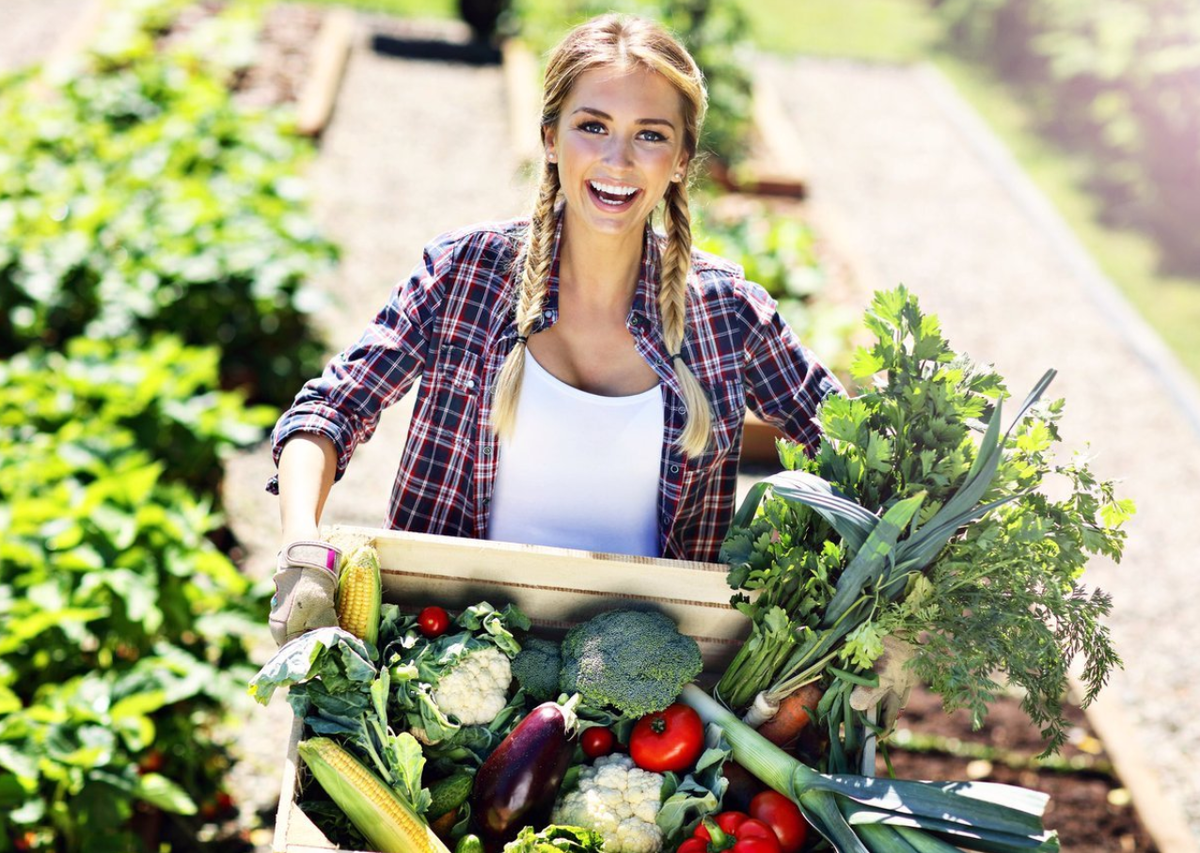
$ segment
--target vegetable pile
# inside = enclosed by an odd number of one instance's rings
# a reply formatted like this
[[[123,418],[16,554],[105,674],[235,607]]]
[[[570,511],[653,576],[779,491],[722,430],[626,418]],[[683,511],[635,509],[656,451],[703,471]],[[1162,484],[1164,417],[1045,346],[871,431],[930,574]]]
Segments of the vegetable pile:
[[[319,785],[301,805],[334,841],[370,849],[470,853],[513,853],[549,847],[615,853],[657,853],[670,843],[672,850],[701,816],[717,810],[725,784],[721,769],[731,752],[716,730],[707,734],[695,711],[674,701],[703,668],[696,640],[680,634],[672,620],[657,611],[607,611],[569,630],[561,643],[528,634],[530,620],[512,605],[499,611],[485,601],[454,615],[433,604],[412,616],[381,602],[379,559],[371,544],[345,549],[338,592],[339,627],[313,630],[282,647],[251,681],[250,692],[265,704],[279,687],[290,687],[288,700],[309,734],[298,751]]]
[[[1061,702],[1071,661],[1081,654],[1088,701],[1118,662],[1102,622],[1109,599],[1078,584],[1089,554],[1119,558],[1125,537],[1118,528],[1133,510],[1079,458],[1066,466],[1050,460],[1063,403],[1040,401],[1054,373],[1044,376],[1002,432],[1005,387],[998,375],[951,351],[936,324],[903,288],[876,296],[867,324],[879,340],[857,356],[858,376],[880,376],[857,398],[829,398],[819,410],[827,441],[810,457],[796,445],[779,445],[786,471],[756,486],[738,514],[724,547],[737,607],[752,620],[751,635],[709,695],[695,683],[704,665],[697,644],[660,611],[617,609],[570,628],[561,642],[530,634],[530,618],[512,606],[499,610],[484,602],[454,614],[432,604],[412,616],[381,600],[378,558],[370,544],[348,551],[338,592],[341,627],[315,630],[284,646],[251,682],[251,692],[263,703],[282,685],[308,731],[298,750],[319,785],[307,785],[301,807],[340,845],[430,853],[790,853],[831,848],[846,853],[1058,850],[1058,839],[1042,825],[1046,795],[992,783],[906,781],[854,774],[858,766],[873,771],[875,740],[885,739],[916,678],[927,679],[951,707],[968,706],[982,717],[1000,671],[1025,690],[1025,706],[1054,750],[1064,737]],[[1051,476],[1066,485],[1047,495]]]

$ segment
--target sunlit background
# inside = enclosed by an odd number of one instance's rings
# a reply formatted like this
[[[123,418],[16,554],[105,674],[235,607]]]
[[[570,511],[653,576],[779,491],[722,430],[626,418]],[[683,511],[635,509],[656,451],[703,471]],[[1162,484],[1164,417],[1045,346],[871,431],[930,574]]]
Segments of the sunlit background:
[[[1156,683],[1177,713],[1190,705],[1192,679],[1172,661],[1191,626],[1169,584],[1189,576],[1200,442],[1200,0],[646,0],[642,2],[389,0],[317,4],[157,0],[0,0],[0,435],[0,850],[268,850],[287,718],[245,704],[245,683],[269,645],[265,624],[277,533],[274,502],[262,488],[273,467],[264,435],[329,352],[349,344],[436,233],[471,222],[522,215],[528,202],[532,131],[540,59],[572,23],[611,8],[657,17],[685,39],[707,75],[712,105],[692,194],[697,245],[737,262],[773,295],[806,344],[846,379],[871,289],[904,282],[943,314],[943,326],[1011,373],[1018,395],[1052,358],[1064,371],[1062,391],[1080,400],[1072,442],[1095,441],[1105,476],[1125,477],[1141,511],[1123,572],[1097,570],[1118,595],[1115,630],[1131,674],[1113,690],[1151,740],[1152,768],[1195,831],[1200,829],[1200,786],[1180,761],[1200,732],[1137,696]],[[335,493],[328,513],[341,520],[379,524],[405,429],[403,403]],[[1153,850],[1112,770],[1098,799],[1127,819],[1070,850]],[[333,11],[353,9],[348,65],[318,53]],[[318,73],[334,68],[331,112],[304,113]],[[773,467],[769,433],[745,468],[750,479]],[[959,745],[959,759],[1003,763],[1004,757]],[[1101,751],[1093,732],[1079,731],[1077,754]],[[1132,372],[1098,376],[1099,353]],[[1169,610],[1183,634],[1149,630]],[[1013,288],[986,279],[1002,263]]]

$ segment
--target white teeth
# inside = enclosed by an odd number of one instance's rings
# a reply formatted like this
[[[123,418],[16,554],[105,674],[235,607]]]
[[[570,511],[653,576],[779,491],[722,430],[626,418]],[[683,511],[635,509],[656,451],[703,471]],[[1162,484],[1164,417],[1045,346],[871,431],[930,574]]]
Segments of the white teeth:
[[[594,181],[589,181],[590,185],[598,191],[614,195],[630,196],[638,190],[632,187],[623,187],[612,185],[604,184]]]

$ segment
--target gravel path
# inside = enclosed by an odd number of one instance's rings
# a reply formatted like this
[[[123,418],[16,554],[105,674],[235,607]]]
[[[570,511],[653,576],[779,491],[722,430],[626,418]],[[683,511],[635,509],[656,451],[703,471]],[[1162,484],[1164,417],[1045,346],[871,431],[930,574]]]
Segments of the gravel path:
[[[1122,565],[1094,560],[1085,579],[1114,597],[1113,634],[1126,666],[1105,691],[1134,724],[1126,735],[1184,809],[1194,835],[1200,836],[1200,779],[1187,757],[1200,751],[1200,722],[1185,710],[1200,700],[1200,667],[1184,651],[1200,646],[1200,624],[1189,596],[1198,544],[1194,518],[1200,507],[1200,448],[1195,387],[1086,259],[1038,195],[948,85],[931,70],[800,59],[765,63],[771,80],[782,94],[810,166],[814,208],[841,223],[842,238],[868,269],[870,288],[905,283],[940,320],[954,346],[995,364],[1019,397],[1050,366],[1060,370],[1051,392],[1068,400],[1063,433],[1066,442],[1090,441],[1098,474],[1124,479],[1119,493],[1138,503]]]
[[[88,0],[0,0],[0,72],[11,71],[41,60],[48,54],[60,36],[89,6]]]

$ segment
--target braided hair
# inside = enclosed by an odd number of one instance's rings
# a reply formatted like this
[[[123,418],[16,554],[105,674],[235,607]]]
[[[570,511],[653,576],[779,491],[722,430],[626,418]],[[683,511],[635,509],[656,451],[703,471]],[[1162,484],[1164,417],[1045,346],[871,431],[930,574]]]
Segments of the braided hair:
[[[632,16],[608,14],[593,19],[573,29],[551,54],[545,75],[541,123],[543,131],[556,127],[572,86],[581,74],[597,68],[626,69],[640,67],[659,73],[679,92],[683,117],[683,142],[689,164],[694,158],[708,100],[703,77],[693,58],[667,31],[652,21]],[[519,259],[520,279],[515,301],[517,344],[507,356],[498,375],[492,409],[492,426],[501,437],[512,433],[524,371],[525,344],[543,308],[552,261],[557,205],[561,188],[556,166],[547,158],[542,160],[537,195]],[[692,245],[690,213],[684,175],[671,183],[665,196],[662,216],[666,235],[662,256],[658,300],[665,346],[671,355],[680,354],[687,323],[688,278]],[[703,453],[711,437],[712,416],[706,392],[682,358],[672,358],[672,367],[682,390],[687,416],[679,446],[689,457]]]

